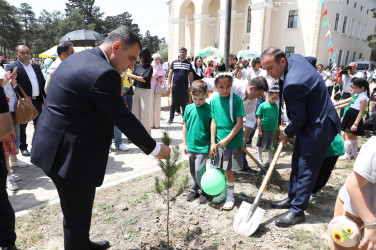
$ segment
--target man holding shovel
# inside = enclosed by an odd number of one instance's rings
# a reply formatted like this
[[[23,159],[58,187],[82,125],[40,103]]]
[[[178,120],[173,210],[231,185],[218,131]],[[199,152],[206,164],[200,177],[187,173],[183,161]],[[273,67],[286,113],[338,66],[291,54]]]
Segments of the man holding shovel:
[[[301,55],[295,54],[286,59],[285,53],[277,48],[268,48],[262,53],[261,58],[262,67],[275,79],[279,79],[280,89],[287,107],[287,113],[290,123],[280,135],[280,139],[285,146],[291,138],[295,138],[291,167],[291,171],[287,198],[283,200],[270,203],[272,208],[285,209],[289,208],[289,212],[283,215],[276,220],[276,225],[285,227],[297,224],[305,221],[305,216],[304,211],[307,208],[309,199],[327,150],[334,138],[340,131],[340,120],[332,103],[324,82],[321,77],[307,60]]]

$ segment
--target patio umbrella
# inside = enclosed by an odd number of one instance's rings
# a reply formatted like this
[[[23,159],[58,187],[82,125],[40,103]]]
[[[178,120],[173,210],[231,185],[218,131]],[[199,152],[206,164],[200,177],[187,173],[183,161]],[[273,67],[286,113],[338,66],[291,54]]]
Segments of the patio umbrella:
[[[41,58],[46,58],[57,57],[57,46],[55,46],[46,51],[38,55]],[[74,47],[74,49],[75,53],[82,51],[86,49],[88,49],[92,48],[91,46],[83,47],[78,46]]]
[[[240,52],[239,50],[237,57],[239,58],[241,57],[247,59],[252,59],[256,57],[258,57],[262,54],[261,53],[260,51],[242,50]]]
[[[202,57],[202,58],[204,62],[208,62],[211,60],[212,60],[217,63],[221,63],[220,62],[222,58],[222,55],[219,49],[209,46],[209,47],[199,50],[197,53],[198,56]]]
[[[76,30],[66,34],[60,41],[61,42],[65,41],[69,41],[73,43],[76,46],[90,46],[94,47],[95,45],[95,41],[98,41],[105,40],[105,37],[101,34],[95,31],[89,30]]]

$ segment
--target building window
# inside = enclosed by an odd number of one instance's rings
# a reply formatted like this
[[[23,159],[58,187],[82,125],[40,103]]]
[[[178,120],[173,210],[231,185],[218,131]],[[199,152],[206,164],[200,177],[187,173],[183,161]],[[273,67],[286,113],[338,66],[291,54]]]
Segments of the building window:
[[[354,52],[352,61],[355,62],[356,58],[356,52]]]
[[[294,55],[295,49],[295,47],[293,46],[287,46],[289,47],[285,47],[285,51],[286,59],[289,58],[293,53]]]
[[[367,9],[367,15],[369,13],[369,9]]]
[[[350,51],[347,51],[345,59],[345,64],[346,66],[349,62],[349,57]]]
[[[334,31],[338,31],[339,22],[339,18],[340,16],[337,12],[336,15],[334,28]]]
[[[342,57],[342,50],[339,50],[338,58],[337,65],[341,66],[339,65],[341,65]]]
[[[291,10],[289,11],[288,22],[288,28],[297,28],[298,14],[298,10]]]
[[[362,11],[363,10],[363,6],[361,6],[360,10]]]
[[[360,53],[359,56],[359,60],[363,59],[362,58],[362,53]]]
[[[355,9],[357,5],[357,4],[355,1],[354,6]]]
[[[347,22],[347,17],[344,17],[343,25],[342,32],[344,34],[346,34]]]
[[[247,18],[247,33],[250,33],[251,31],[251,8],[249,5],[248,9]]]
[[[347,0],[347,6],[349,4],[349,0]]]

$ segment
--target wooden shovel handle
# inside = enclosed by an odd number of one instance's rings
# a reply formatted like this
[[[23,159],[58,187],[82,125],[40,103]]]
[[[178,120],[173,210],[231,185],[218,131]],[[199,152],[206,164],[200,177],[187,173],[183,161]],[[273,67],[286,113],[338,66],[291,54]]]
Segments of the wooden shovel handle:
[[[278,148],[274,156],[270,166],[265,177],[259,190],[259,193],[263,193],[267,185],[275,167],[277,161],[282,150],[283,146],[282,142],[280,142],[278,146]]]

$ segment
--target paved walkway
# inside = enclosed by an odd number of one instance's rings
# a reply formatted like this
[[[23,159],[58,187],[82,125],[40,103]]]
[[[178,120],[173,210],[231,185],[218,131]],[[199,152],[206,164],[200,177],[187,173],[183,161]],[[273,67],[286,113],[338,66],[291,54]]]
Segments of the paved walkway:
[[[51,180],[46,176],[42,170],[35,166],[31,165],[25,168],[13,167],[15,175],[23,178],[17,182],[20,190],[13,192],[8,190],[9,199],[17,215],[25,214],[27,210],[45,206],[58,202],[58,196],[55,186]],[[138,148],[134,145],[129,143],[123,137],[123,143],[131,149],[125,152],[113,149],[109,156],[106,173],[103,184],[101,188],[112,186],[130,179],[154,172],[159,170],[156,160],[151,156],[146,155]],[[167,125],[169,113],[169,108],[167,105],[167,98],[162,98],[161,126],[160,129],[152,129],[152,137],[158,141],[161,142],[162,131],[168,130],[170,135],[173,139],[173,144],[182,144],[182,116],[175,117],[173,124]],[[29,123],[27,129],[27,140],[29,145],[28,149],[31,150],[31,141],[34,130],[33,124]],[[30,157],[24,157],[19,153],[19,159],[30,163]]]

